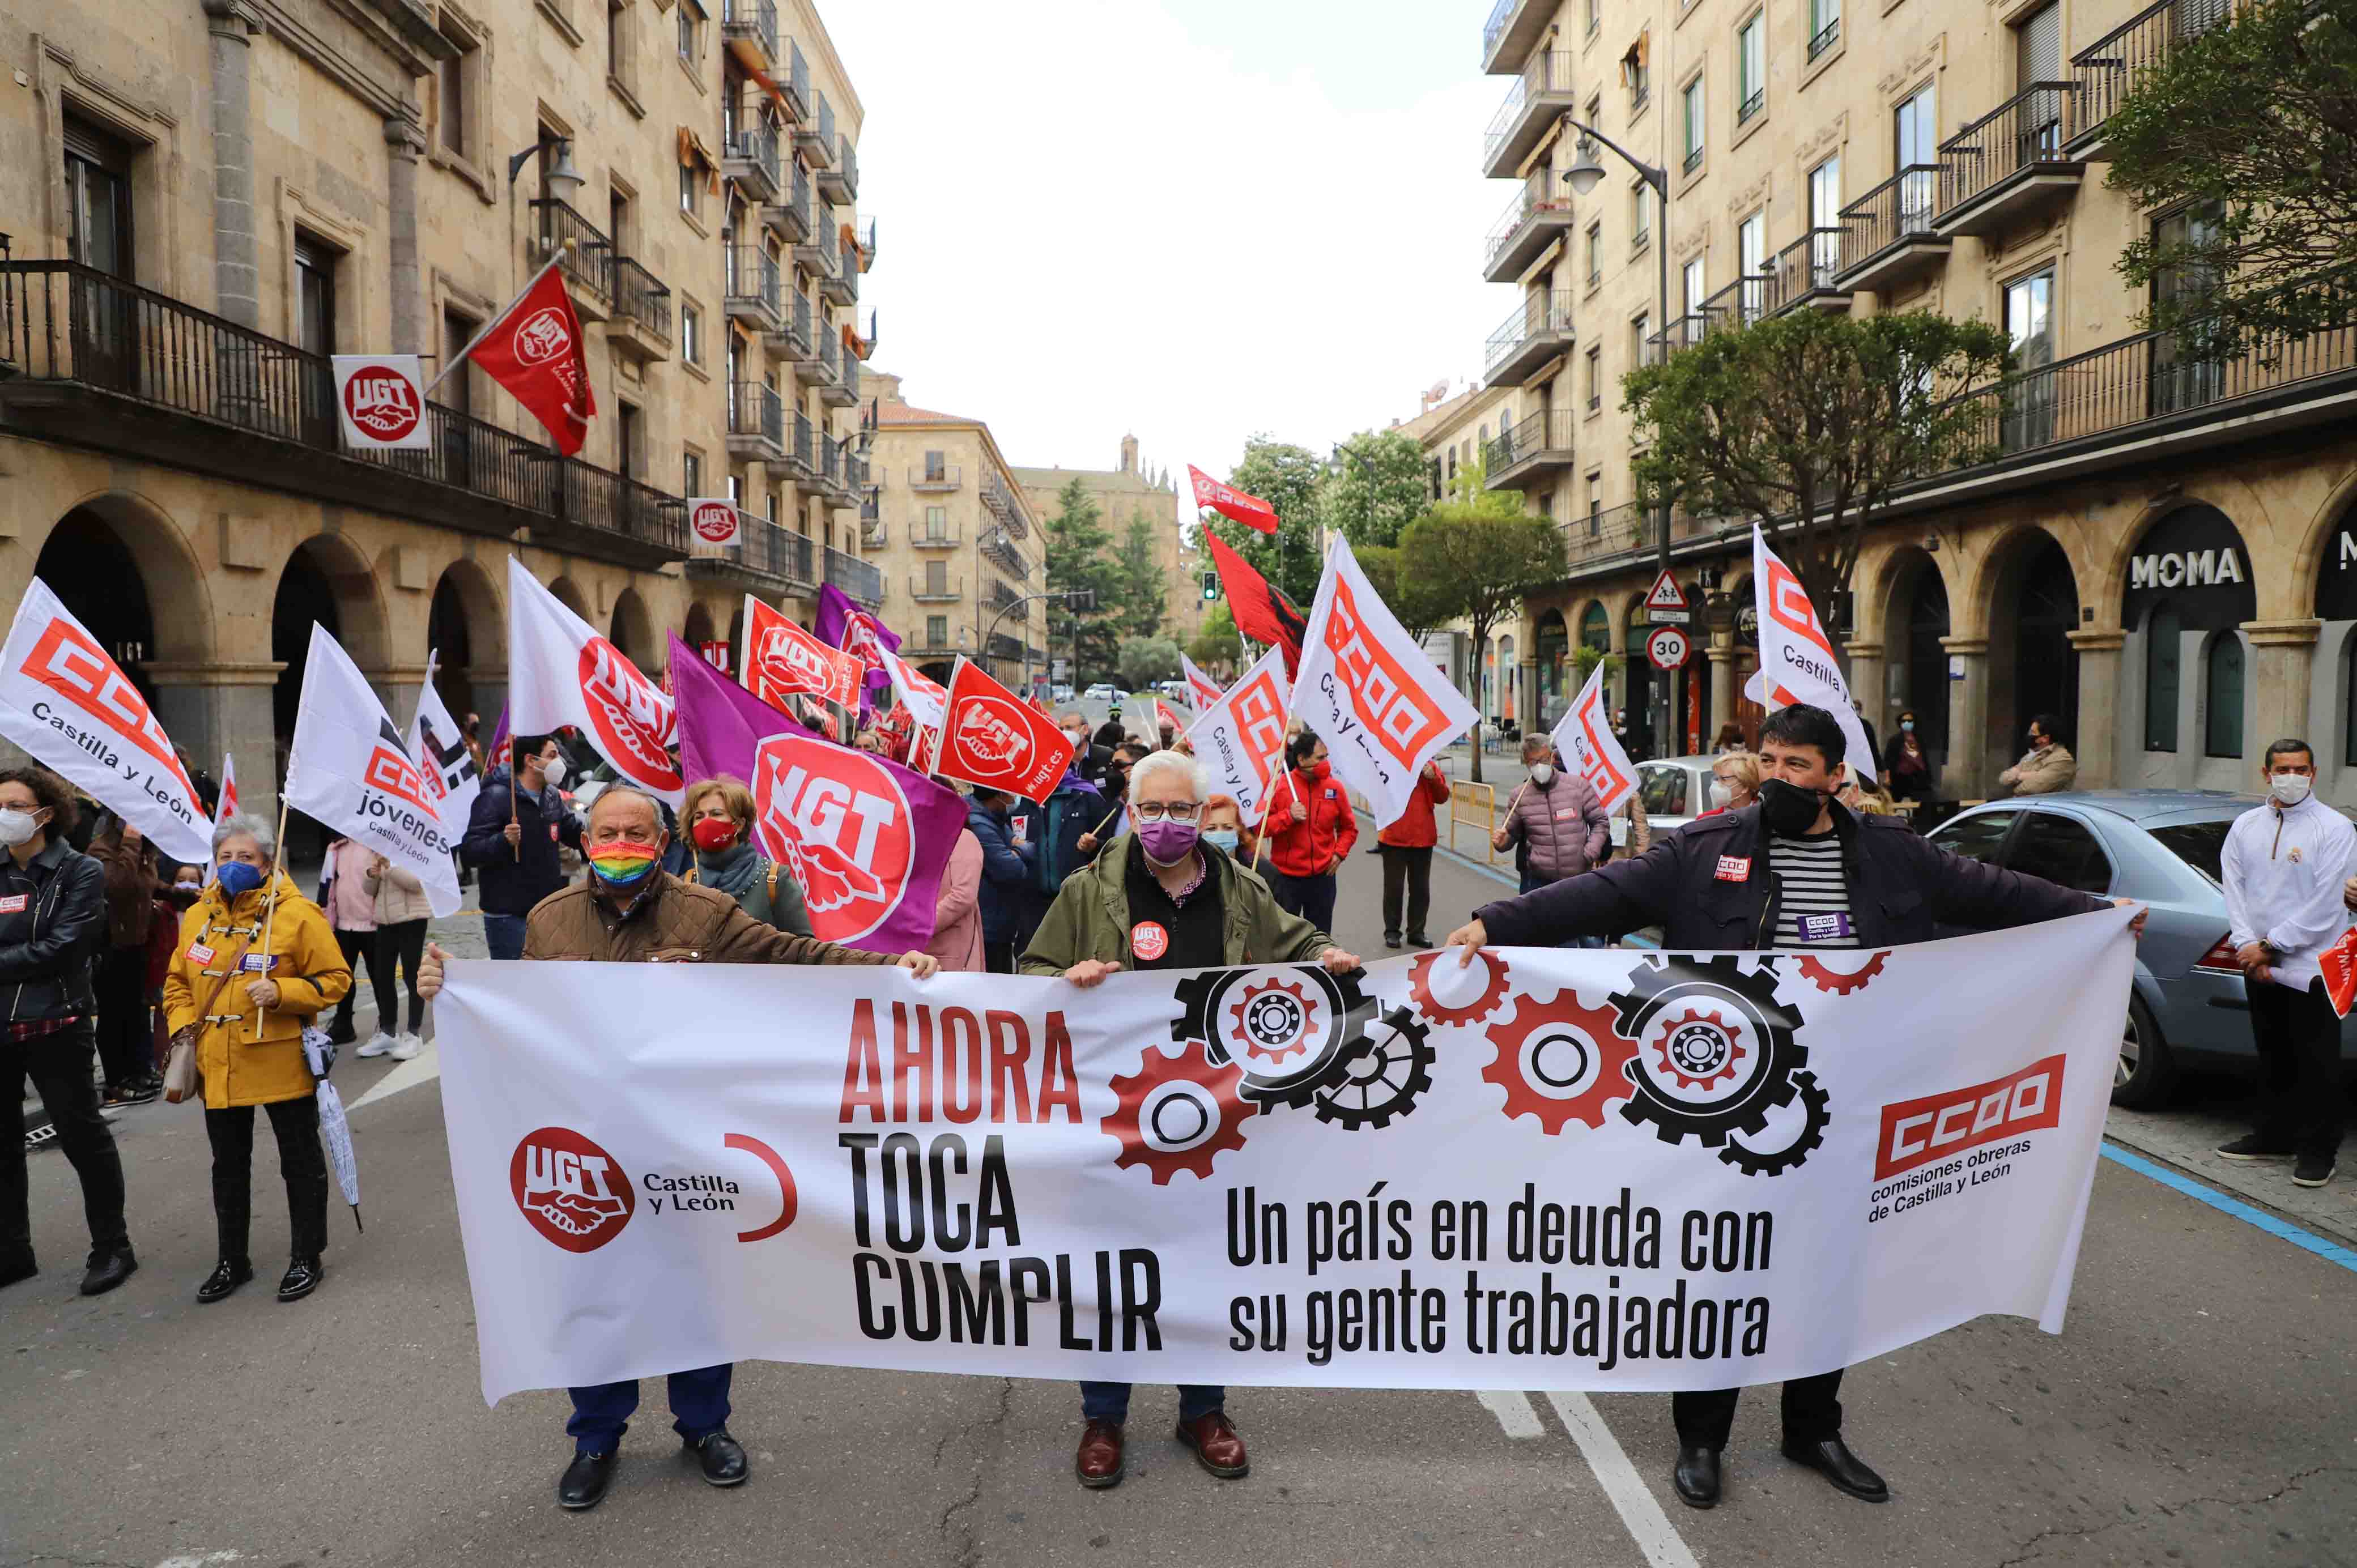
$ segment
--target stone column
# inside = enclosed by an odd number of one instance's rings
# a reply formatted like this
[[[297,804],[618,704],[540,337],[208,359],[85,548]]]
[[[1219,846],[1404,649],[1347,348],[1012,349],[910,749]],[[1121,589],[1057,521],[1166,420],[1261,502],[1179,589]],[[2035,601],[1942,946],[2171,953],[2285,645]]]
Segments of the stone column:
[[[1851,694],[1860,705],[1865,718],[1872,725],[1878,736],[1882,736],[1887,729],[1887,684],[1884,662],[1885,646],[1878,642],[1857,642],[1845,645],[1849,665],[1847,679]],[[1878,758],[1875,764],[1878,774],[1880,763]]]
[[[1963,670],[1962,681],[1949,676],[1949,751],[1939,781],[1939,794],[1946,799],[1987,799],[1996,773],[1988,767],[1986,638],[1981,637],[1944,637],[1940,639],[1953,667]]]
[[[251,131],[250,38],[263,29],[260,18],[241,0],[202,0],[208,23],[211,91],[210,107],[214,145],[214,237],[217,313],[248,328],[260,328],[259,278],[256,256],[253,175]]]
[[[1735,675],[1735,664],[1740,651],[1734,642],[1732,628],[1723,630],[1713,630],[1704,650],[1708,662],[1708,702],[1714,719],[1714,734],[1706,737],[1706,743],[1716,738],[1716,726],[1736,720],[1736,704],[1740,693],[1740,682]]]
[[[218,777],[224,752],[235,757],[241,809],[247,814],[275,820],[279,764],[273,703],[277,679],[286,666],[281,662],[188,664],[148,661],[139,667],[156,687],[156,716],[174,740],[199,766]]]
[[[421,663],[385,666],[362,671],[395,726],[406,734],[427,673],[427,666]]]
[[[2126,635],[2121,629],[2085,629],[2065,634],[2079,655],[2079,694],[2077,732],[2073,741],[2078,767],[2077,788],[2104,789],[2119,787],[2117,749],[2120,657]]]
[[[386,118],[382,125],[389,153],[387,186],[391,333],[393,351],[423,353],[436,351],[424,328],[418,242],[417,172],[426,143],[414,104],[404,102],[401,114]]]
[[[2282,621],[2243,623],[2239,628],[2248,639],[2252,655],[2250,688],[2254,701],[2246,712],[2247,755],[2255,761],[2273,739],[2289,736],[2309,737],[2309,704],[2312,661],[2322,622],[2313,618]]]

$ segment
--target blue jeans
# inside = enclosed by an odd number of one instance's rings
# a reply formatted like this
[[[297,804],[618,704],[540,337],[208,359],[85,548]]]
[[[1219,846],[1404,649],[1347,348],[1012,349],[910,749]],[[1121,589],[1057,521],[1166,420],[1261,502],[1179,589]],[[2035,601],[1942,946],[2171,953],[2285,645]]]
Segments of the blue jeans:
[[[569,1389],[576,1412],[565,1429],[576,1441],[578,1454],[613,1454],[640,1400],[637,1380]],[[728,1398],[734,1366],[723,1365],[673,1373],[668,1379],[669,1403],[674,1416],[674,1431],[690,1444],[724,1427],[732,1410]]]
[[[1133,1385],[1125,1382],[1083,1380],[1081,1385],[1084,1420],[1120,1423],[1126,1420]],[[1224,1409],[1224,1388],[1220,1386],[1179,1385],[1179,1421],[1190,1421]]]
[[[522,958],[525,943],[526,920],[522,918],[485,912],[483,918],[489,956],[495,960],[515,961]]]

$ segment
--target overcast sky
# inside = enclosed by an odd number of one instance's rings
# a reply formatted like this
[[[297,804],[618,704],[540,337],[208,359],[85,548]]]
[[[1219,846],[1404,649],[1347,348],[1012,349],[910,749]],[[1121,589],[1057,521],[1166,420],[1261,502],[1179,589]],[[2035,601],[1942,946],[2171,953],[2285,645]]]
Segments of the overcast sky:
[[[984,418],[1017,465],[1113,467],[1123,434],[1135,430],[1149,464],[1168,464],[1184,497],[1186,462],[1222,478],[1256,431],[1323,451],[1353,431],[1415,415],[1423,388],[1478,377],[1486,334],[1514,306],[1512,289],[1480,282],[1482,241],[1517,188],[1479,176],[1483,133],[1512,81],[1479,74],[1481,5],[1429,0],[1392,6],[1317,0],[819,0],[823,15],[863,102],[860,209],[880,220],[879,255],[861,303],[881,308],[879,369],[902,374],[910,403]]]

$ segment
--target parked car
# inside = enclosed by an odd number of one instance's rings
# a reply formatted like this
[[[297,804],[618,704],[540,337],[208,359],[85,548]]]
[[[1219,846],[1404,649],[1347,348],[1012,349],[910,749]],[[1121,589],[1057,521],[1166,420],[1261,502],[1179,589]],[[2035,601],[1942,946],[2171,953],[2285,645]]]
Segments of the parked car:
[[[1083,694],[1086,701],[1118,701],[1120,693],[1113,683],[1100,682],[1088,686]]]
[[[2148,906],[2112,1091],[2113,1102],[2136,1108],[2158,1102],[2183,1065],[2225,1066],[2248,1072],[2256,1067],[2244,980],[2230,942],[2219,861],[2233,820],[2262,801],[2262,796],[2215,791],[2139,789],[2077,791],[1991,801],[1960,812],[1928,833],[1931,842],[1963,856],[2006,866],[2103,897],[2136,898]],[[2357,1016],[2342,1027],[2343,1059],[2357,1056]],[[1964,928],[1943,928],[1942,935],[1963,934]]]
[[[1073,701],[1073,689],[1068,684],[1058,684],[1051,688],[1049,701],[1054,703],[1065,703]]]
[[[1689,756],[1647,761],[1638,765],[1638,793],[1652,832],[1683,827],[1708,810],[1714,756]],[[1617,848],[1626,849],[1630,822],[1626,813],[1616,813],[1610,822],[1611,841]]]

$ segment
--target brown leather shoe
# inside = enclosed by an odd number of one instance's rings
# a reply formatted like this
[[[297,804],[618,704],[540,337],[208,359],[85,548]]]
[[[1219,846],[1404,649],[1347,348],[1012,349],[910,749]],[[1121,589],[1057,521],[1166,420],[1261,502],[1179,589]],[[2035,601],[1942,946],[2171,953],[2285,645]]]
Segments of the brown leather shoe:
[[[1243,1442],[1223,1412],[1214,1412],[1189,1421],[1184,1419],[1178,1423],[1176,1436],[1193,1451],[1200,1466],[1220,1478],[1238,1478],[1249,1474],[1250,1465]]]
[[[1077,1450],[1074,1469],[1081,1486],[1093,1490],[1118,1486],[1125,1474],[1123,1425],[1119,1423],[1092,1420],[1087,1422]]]

